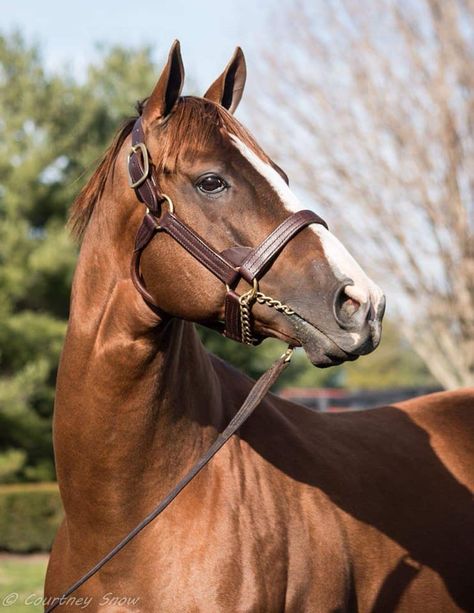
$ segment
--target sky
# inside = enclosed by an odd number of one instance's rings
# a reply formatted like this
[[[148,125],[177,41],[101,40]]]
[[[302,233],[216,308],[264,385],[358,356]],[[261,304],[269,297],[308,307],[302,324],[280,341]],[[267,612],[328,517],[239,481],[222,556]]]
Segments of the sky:
[[[84,77],[86,65],[97,55],[96,43],[117,44],[136,47],[150,44],[155,50],[156,60],[163,59],[175,38],[180,39],[186,72],[198,86],[206,87],[213,81],[227,63],[237,45],[241,45],[249,57],[263,33],[270,13],[278,8],[279,0],[141,0],[133,2],[121,0],[77,0],[73,2],[66,0],[0,0],[0,32],[7,33],[18,28],[30,41],[39,42],[48,69],[66,68],[79,78]],[[249,82],[253,76],[249,69]]]

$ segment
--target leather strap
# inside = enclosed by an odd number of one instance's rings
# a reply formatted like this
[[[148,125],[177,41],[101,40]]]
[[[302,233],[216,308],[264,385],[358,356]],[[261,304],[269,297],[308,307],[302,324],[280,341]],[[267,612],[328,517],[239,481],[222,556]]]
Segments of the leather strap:
[[[251,284],[254,278],[260,279],[268,269],[275,258],[292,238],[304,228],[311,224],[316,223],[320,224],[327,228],[327,224],[315,212],[308,210],[303,210],[295,213],[286,219],[272,232],[267,237],[259,246],[252,250],[239,267],[239,274]]]
[[[218,253],[211,248],[203,239],[192,230],[182,221],[173,214],[167,211],[161,217],[159,223],[160,229],[164,230],[178,242],[196,259],[225,284],[231,286],[239,279],[239,271],[235,268]]]
[[[136,236],[135,243],[135,248],[132,255],[131,266],[131,278],[135,286],[149,307],[161,316],[165,315],[163,313],[155,303],[151,295],[146,288],[144,280],[141,274],[140,265],[141,255],[144,249],[152,239],[158,230],[158,226],[156,220],[151,214],[147,213],[144,218]]]
[[[242,342],[242,329],[240,312],[241,314],[239,297],[232,288],[227,291],[225,299],[225,328],[223,335],[235,341]]]
[[[159,192],[153,173],[153,166],[150,161],[148,151],[146,148],[144,134],[140,117],[134,124],[131,135],[132,141],[132,148],[128,160],[128,171],[131,182],[136,183],[142,179],[144,180],[134,189],[141,202],[145,203],[150,211],[158,216],[160,205],[163,201],[163,198]],[[132,149],[137,147],[142,147],[134,151]]]
[[[289,348],[258,380],[253,386],[243,404],[223,432],[218,435],[214,442],[204,455],[200,458],[167,495],[159,503],[152,512],[148,515],[111,550],[86,573],[66,590],[61,596],[53,599],[53,603],[46,609],[45,613],[50,613],[61,604],[74,592],[91,578],[147,526],[163,512],[192,480],[208,463],[250,416],[290,362],[293,349]]]

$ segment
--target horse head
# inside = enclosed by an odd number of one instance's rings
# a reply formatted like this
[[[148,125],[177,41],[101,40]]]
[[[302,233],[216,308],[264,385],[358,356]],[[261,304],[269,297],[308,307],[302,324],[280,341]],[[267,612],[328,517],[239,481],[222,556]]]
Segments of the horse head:
[[[293,214],[303,207],[290,189],[287,175],[263,150],[252,136],[233,116],[243,93],[246,75],[245,59],[239,47],[225,69],[202,97],[182,96],[184,72],[179,43],[174,42],[163,71],[152,93],[143,106],[141,116],[129,129],[116,158],[120,167],[114,178],[114,193],[120,195],[122,221],[120,230],[129,233],[139,227],[135,282],[151,307],[155,305],[162,318],[174,317],[228,330],[230,320],[248,327],[245,342],[257,343],[267,337],[276,337],[296,346],[303,346],[312,364],[324,367],[354,359],[375,349],[380,340],[385,301],[384,295],[317,215],[307,210],[302,220]],[[249,272],[249,264],[257,249],[260,265],[259,272]],[[132,189],[127,185],[127,158]]]

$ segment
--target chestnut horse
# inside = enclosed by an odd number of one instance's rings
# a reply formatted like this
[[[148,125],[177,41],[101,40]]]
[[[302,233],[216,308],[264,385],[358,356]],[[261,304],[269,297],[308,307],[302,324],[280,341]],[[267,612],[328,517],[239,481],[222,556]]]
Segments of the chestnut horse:
[[[435,394],[393,406],[346,414],[319,414],[269,394],[252,417],[156,521],[149,526],[59,608],[152,613],[211,612],[429,612],[474,611],[474,518],[470,488],[472,484],[474,390]],[[217,325],[224,319],[225,285],[168,234],[159,231],[143,252],[140,275],[157,310],[138,293],[129,269],[135,238],[146,208],[128,184],[127,159],[131,146],[132,120],[118,135],[72,210],[72,225],[83,240],[73,286],[69,325],[58,376],[54,426],[57,473],[65,514],[51,553],[44,594],[48,600],[61,594],[152,510],[226,426],[253,384],[251,380],[204,350],[192,322]],[[184,74],[179,47],[175,42],[157,85],[140,112],[155,183],[174,205],[177,215],[219,252],[235,247],[255,246],[300,206],[289,188],[286,177],[232,115],[241,98],[246,72],[240,48],[203,98],[181,96]],[[320,223],[305,227],[287,244],[261,280],[262,291],[292,307],[287,313],[257,302],[252,309],[253,332],[258,338],[275,337],[303,347],[314,366],[330,366],[372,351],[379,343],[384,296],[332,234]],[[250,287],[241,279],[237,292],[245,292]]]

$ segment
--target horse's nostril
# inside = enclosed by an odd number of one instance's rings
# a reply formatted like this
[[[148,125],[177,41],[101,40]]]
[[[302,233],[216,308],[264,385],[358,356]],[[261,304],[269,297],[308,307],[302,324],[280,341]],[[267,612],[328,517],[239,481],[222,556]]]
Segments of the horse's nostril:
[[[339,312],[341,317],[346,318],[351,318],[356,312],[360,308],[360,303],[353,299],[348,297],[342,301]]]
[[[334,315],[339,325],[344,328],[350,327],[356,324],[360,324],[358,315],[361,315],[361,306],[362,302],[354,296],[355,292],[351,291],[353,287],[352,282],[347,279],[337,290],[334,297]]]

